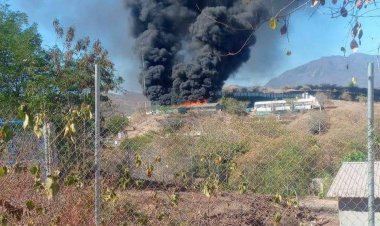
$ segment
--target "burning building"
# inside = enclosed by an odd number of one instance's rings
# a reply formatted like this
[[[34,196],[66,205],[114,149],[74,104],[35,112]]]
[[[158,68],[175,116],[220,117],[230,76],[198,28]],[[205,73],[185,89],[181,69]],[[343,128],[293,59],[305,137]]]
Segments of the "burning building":
[[[256,39],[254,34],[256,29],[270,18],[269,11],[279,9],[289,4],[290,0],[280,1],[252,0],[126,0],[127,6],[130,10],[133,20],[132,32],[136,39],[136,51],[141,57],[143,67],[139,79],[144,88],[143,92],[154,104],[165,105],[175,105],[190,101],[206,99],[213,103],[217,98],[217,94],[222,88],[226,79],[250,58],[250,49],[254,44]]]
[[[222,106],[218,103],[208,103],[207,100],[199,100],[195,101],[191,101],[185,102],[176,108],[179,113],[185,113],[190,111],[194,112],[214,112],[222,110]]]

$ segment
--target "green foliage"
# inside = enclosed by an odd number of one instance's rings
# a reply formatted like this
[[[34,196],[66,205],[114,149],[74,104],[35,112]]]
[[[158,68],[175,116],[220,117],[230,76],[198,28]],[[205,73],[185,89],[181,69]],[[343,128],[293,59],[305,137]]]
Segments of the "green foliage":
[[[45,188],[48,200],[49,199],[51,199],[56,196],[60,188],[59,186],[58,179],[59,179],[58,177],[59,173],[57,172],[52,175],[48,175],[45,182]]]
[[[170,117],[166,119],[163,123],[163,128],[164,132],[169,133],[173,133],[177,131],[182,128],[184,124],[185,124],[183,119],[179,117],[175,116],[176,117]]]
[[[197,150],[207,150],[209,151],[194,156],[192,163],[191,174],[197,177],[204,178],[208,178],[212,175],[216,176],[220,182],[228,184],[229,177],[231,172],[236,169],[236,163],[233,161],[236,156],[243,154],[248,151],[247,146],[242,143],[223,143],[210,137],[203,137],[195,143]]]
[[[34,209],[36,206],[33,201],[29,200],[26,202],[26,206],[29,211],[34,210]]]
[[[177,206],[180,198],[179,195],[180,194],[176,192],[174,193],[171,195],[170,194],[170,199],[171,203],[173,206]]]
[[[239,101],[233,98],[229,98],[223,97],[220,102],[226,112],[230,114],[240,115],[244,115],[245,113],[246,103],[242,102]]]
[[[1,166],[0,169],[0,177],[6,176],[8,173],[8,168],[5,166]]]
[[[30,169],[30,173],[36,178],[40,177],[40,171],[41,173],[40,168],[40,166],[38,165],[34,166],[33,165]]]
[[[7,226],[8,222],[8,220],[6,216],[2,214],[0,214],[0,225],[3,226]]]
[[[129,125],[129,121],[127,117],[120,115],[116,115],[106,118],[105,123],[105,130],[114,135],[115,135],[120,132],[124,130],[122,129],[126,129],[124,128]]]
[[[138,136],[131,138],[127,138],[121,142],[120,147],[120,149],[125,150],[130,152],[131,151],[134,153],[139,153],[147,149],[152,142],[154,137],[154,134],[146,134],[144,135]]]
[[[92,42],[89,37],[82,38],[76,37],[74,27],[63,28],[57,19],[52,22],[59,43],[55,46],[45,49],[41,47],[42,40],[37,31],[37,25],[28,25],[27,14],[11,11],[9,7],[0,3],[0,106],[4,107],[2,112],[7,112],[6,114],[0,113],[0,118],[14,118],[16,110],[20,105],[19,117],[24,121],[24,129],[33,130],[37,137],[41,137],[43,125],[50,122],[54,122],[55,134],[62,137],[54,138],[61,141],[55,147],[59,156],[60,165],[68,166],[67,171],[75,167],[82,172],[88,172],[91,166],[86,161],[90,153],[86,147],[93,145],[90,138],[94,130],[88,128],[93,128],[91,117],[94,101],[94,83],[95,63],[100,69],[101,91],[117,90],[122,82],[121,78],[115,76],[113,64],[109,57],[108,53],[99,40]],[[1,142],[9,140],[10,133],[2,131],[0,135]],[[36,188],[41,188],[41,182],[36,180]],[[77,145],[80,140],[81,146]]]
[[[262,160],[253,164],[249,170],[245,170],[246,176],[251,185],[251,189],[252,189],[260,193],[273,194],[277,193],[285,195],[289,195],[295,192],[298,194],[306,194],[308,189],[309,183],[316,172],[313,169],[313,163],[318,156],[318,152],[317,148],[308,147],[310,150],[305,149],[291,145],[287,145],[278,150],[268,150],[264,153],[272,153],[271,156],[267,156]]]
[[[0,128],[0,145],[4,144],[11,140],[13,136],[13,132],[10,126],[6,124],[7,125],[5,125],[1,127]]]
[[[273,220],[274,226],[278,226],[282,218],[282,217],[281,213],[277,212],[276,213],[273,217]]]
[[[103,195],[103,200],[106,202],[110,202],[115,203],[117,199],[117,195],[115,191],[115,189],[113,189],[107,188]]]
[[[346,162],[362,162],[367,160],[367,154],[365,152],[359,151],[354,151],[344,156],[343,161]]]
[[[281,195],[277,193],[273,198],[273,202],[277,204],[281,204],[282,200],[282,196]]]
[[[69,176],[65,178],[64,183],[65,186],[75,186],[79,184],[79,180],[78,176],[74,175],[69,175]]]
[[[27,15],[23,13],[10,11],[9,6],[0,3],[0,76],[0,93],[2,94],[2,98],[0,98],[0,105],[5,107],[9,110],[15,109],[24,98],[28,82],[38,73],[42,73],[43,69],[46,65],[43,58],[44,54],[43,50],[41,47],[42,40],[37,32],[37,24],[29,25],[28,22]]]
[[[120,175],[118,183],[119,183],[119,185],[122,189],[126,189],[130,186],[132,185],[133,180],[130,173],[129,168],[127,166],[123,166],[125,167],[121,170],[121,175]]]
[[[216,197],[217,196],[217,192],[219,188],[219,181],[218,177],[212,176],[210,177],[208,177],[206,181],[205,181],[203,185],[202,192],[206,197],[211,198],[212,196]]]
[[[354,77],[351,78],[353,79],[349,82],[348,87],[351,88],[357,88],[358,87],[357,84],[357,79]]]

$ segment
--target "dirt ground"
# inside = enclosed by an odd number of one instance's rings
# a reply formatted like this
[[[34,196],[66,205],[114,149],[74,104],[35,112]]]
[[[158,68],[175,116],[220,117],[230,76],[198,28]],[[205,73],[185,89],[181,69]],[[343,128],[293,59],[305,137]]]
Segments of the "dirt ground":
[[[317,197],[305,197],[300,200],[300,206],[303,207],[308,208],[320,218],[325,220],[325,226],[334,226],[339,225],[338,212],[338,201],[334,199],[321,199]]]
[[[151,225],[250,225],[258,226],[267,225],[275,225],[276,219],[280,219],[277,225],[290,226],[296,225],[319,226],[317,225],[332,226],[339,225],[337,213],[335,208],[337,205],[335,200],[323,200],[311,198],[300,200],[299,207],[289,203],[289,199],[283,198],[281,202],[274,201],[274,197],[268,196],[260,196],[251,194],[222,193],[214,197],[209,198],[198,192],[182,192],[178,193],[178,201],[177,205],[171,205],[168,201],[172,197],[170,193],[166,193],[158,191],[143,191],[133,190],[128,192],[127,198],[140,212],[147,213],[148,224]],[[137,218],[132,221],[142,221]]]

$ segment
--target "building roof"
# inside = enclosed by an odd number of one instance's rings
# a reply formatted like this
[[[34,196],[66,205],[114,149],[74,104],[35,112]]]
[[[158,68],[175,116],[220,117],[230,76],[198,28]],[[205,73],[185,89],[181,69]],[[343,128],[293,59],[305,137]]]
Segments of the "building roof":
[[[275,104],[284,104],[288,103],[284,100],[278,100],[276,101],[259,101],[255,102],[255,105],[264,105],[268,104],[266,105]]]
[[[315,97],[314,99],[312,98],[304,99],[306,98],[302,99],[298,99],[293,102],[314,102],[315,101]]]
[[[332,184],[327,194],[327,197],[348,197],[359,198],[368,196],[368,186],[367,181],[368,167],[367,162],[344,162],[338,172],[334,179]],[[374,168],[375,188],[375,197],[380,199],[380,162],[375,162]]]

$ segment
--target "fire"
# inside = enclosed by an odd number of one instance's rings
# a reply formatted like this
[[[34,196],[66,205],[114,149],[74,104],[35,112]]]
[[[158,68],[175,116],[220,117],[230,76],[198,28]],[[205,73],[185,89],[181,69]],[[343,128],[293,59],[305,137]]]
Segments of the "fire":
[[[205,99],[200,99],[202,100],[188,101],[183,103],[182,106],[189,107],[199,106],[205,104],[209,102]]]

